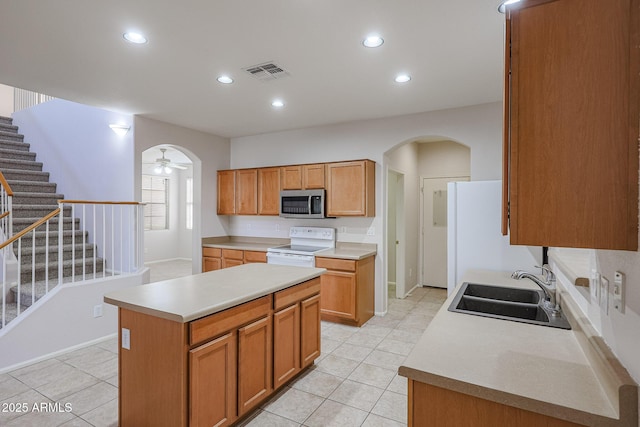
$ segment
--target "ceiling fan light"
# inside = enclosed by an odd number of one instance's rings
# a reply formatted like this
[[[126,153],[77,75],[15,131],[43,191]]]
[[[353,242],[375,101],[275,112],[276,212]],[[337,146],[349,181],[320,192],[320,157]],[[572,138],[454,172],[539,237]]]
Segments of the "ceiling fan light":
[[[154,173],[159,174],[161,174],[163,169],[161,169],[163,168],[159,165],[154,168]]]
[[[172,169],[167,166],[164,166],[164,173],[167,174],[171,174],[172,170]]]

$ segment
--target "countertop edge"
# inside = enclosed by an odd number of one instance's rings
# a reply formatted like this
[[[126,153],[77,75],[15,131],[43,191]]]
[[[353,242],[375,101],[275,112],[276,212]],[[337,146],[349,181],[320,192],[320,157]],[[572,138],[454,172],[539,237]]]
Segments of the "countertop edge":
[[[163,319],[180,323],[187,323],[225,310],[245,303],[282,290],[321,276],[327,270],[323,268],[316,268],[318,271],[290,280],[281,283],[259,291],[243,295],[234,299],[228,300],[223,303],[202,308],[194,311],[188,315],[183,315],[165,311],[132,303],[111,297],[107,295],[103,296],[103,302],[122,308]]]
[[[637,427],[629,422],[632,420],[615,419],[595,414],[589,413],[576,409],[541,401],[523,396],[486,387],[479,385],[428,373],[401,366],[397,374],[413,380],[463,394],[547,416],[594,427],[613,427],[618,426]]]

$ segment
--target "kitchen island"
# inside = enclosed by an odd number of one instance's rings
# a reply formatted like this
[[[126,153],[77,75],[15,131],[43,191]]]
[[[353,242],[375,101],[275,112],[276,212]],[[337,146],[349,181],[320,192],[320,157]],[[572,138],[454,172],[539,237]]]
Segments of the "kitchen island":
[[[493,425],[574,427],[583,425],[597,427],[615,426],[638,427],[638,386],[580,313],[563,289],[558,290],[562,308],[573,328],[567,330],[447,311],[459,287],[447,299],[399,370],[399,374],[408,378],[409,426],[484,426]],[[481,271],[470,271],[463,277],[463,282],[520,288],[539,289],[533,282],[512,280],[509,273]]]
[[[261,264],[246,264],[241,266],[134,287],[105,295],[104,301],[119,307],[119,423],[121,427],[150,425],[157,426],[227,426],[244,417],[275,391],[296,376],[320,355],[320,276],[325,269]]]

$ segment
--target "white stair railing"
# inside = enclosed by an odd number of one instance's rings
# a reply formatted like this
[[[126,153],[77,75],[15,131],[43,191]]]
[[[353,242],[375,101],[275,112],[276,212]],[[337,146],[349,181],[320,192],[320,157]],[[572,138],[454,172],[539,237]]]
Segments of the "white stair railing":
[[[13,233],[12,208],[12,203],[13,193],[10,186],[1,171],[0,173],[0,230],[1,228],[0,243],[1,243],[12,237]]]
[[[18,88],[14,88],[14,112],[16,112],[57,98],[51,96],[27,90]]]
[[[12,319],[20,315],[25,305],[29,307],[59,284],[133,274],[143,268],[143,204],[135,202],[106,202],[59,200],[59,208],[0,244],[0,256],[2,260],[2,300],[0,326],[4,327]],[[44,239],[43,250],[38,251],[36,245],[37,239]],[[30,301],[23,301],[23,293],[29,296]],[[16,260],[12,261],[14,251]]]

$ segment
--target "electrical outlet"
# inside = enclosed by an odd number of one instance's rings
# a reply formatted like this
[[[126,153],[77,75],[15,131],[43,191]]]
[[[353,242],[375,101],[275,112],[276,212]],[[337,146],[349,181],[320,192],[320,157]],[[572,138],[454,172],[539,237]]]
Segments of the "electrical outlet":
[[[600,283],[599,293],[600,299],[599,298],[600,306],[601,310],[603,311],[605,315],[608,315],[609,295],[609,280],[605,276],[601,276]]]
[[[625,304],[624,303],[624,290],[625,275],[617,270],[614,276],[614,282],[612,294],[613,294],[613,307],[621,313],[624,313]]]
[[[97,304],[99,305],[94,306],[93,311],[93,317],[95,318],[104,316],[103,315],[103,311],[102,304]]]
[[[121,344],[123,349],[130,350],[130,330],[126,328],[122,328],[121,339],[122,343]]]
[[[340,233],[346,233],[347,231],[347,227],[345,226],[341,226],[340,229]]]

